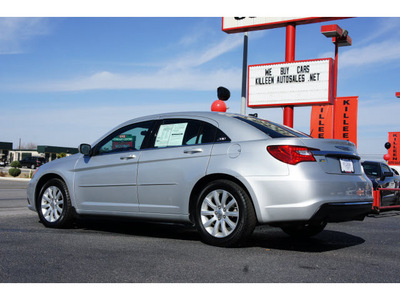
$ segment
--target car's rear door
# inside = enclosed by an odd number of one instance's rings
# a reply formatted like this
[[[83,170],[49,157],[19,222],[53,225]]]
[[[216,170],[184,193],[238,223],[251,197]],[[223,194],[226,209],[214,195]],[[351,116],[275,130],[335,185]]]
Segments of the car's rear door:
[[[213,146],[217,123],[210,120],[206,122],[194,119],[177,118],[161,120],[155,132],[152,145],[154,148],[143,151],[140,160],[138,168],[138,194],[140,206],[140,212],[163,214],[187,214],[188,208],[189,196],[194,184],[205,175]]]

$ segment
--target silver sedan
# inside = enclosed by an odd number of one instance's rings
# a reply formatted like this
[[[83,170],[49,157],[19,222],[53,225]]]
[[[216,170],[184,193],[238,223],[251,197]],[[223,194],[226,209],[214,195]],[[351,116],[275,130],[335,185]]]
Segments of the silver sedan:
[[[268,224],[281,227],[283,231],[293,236],[312,236],[322,231],[328,222],[362,220],[372,207],[372,184],[363,172],[355,145],[347,141],[314,139],[305,134],[279,124],[244,115],[210,112],[192,112],[162,114],[139,118],[124,123],[109,132],[91,145],[85,144],[80,145],[80,153],[45,164],[39,168],[30,182],[27,190],[30,209],[37,212],[42,223],[49,227],[68,227],[76,216],[95,215],[138,218],[150,220],[174,222],[189,222],[196,226],[204,242],[219,246],[231,246],[241,244],[252,232],[257,224]]]

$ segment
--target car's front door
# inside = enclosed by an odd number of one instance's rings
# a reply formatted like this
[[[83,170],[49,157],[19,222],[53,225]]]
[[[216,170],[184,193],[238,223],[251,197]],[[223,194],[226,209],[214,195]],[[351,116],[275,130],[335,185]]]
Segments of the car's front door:
[[[148,121],[127,126],[116,131],[108,136],[94,147],[92,156],[83,156],[77,163],[75,167],[74,190],[78,209],[88,213],[103,212],[107,214],[121,214],[138,211],[137,184],[137,167],[143,145],[145,144],[146,138],[154,123],[153,121]]]
[[[138,169],[138,194],[141,212],[173,215],[180,214],[187,214],[189,198],[191,190],[196,182],[205,175],[210,157],[217,128],[209,123],[198,120],[188,119],[166,119],[161,122],[155,132],[156,133],[152,143],[153,148],[142,152]]]

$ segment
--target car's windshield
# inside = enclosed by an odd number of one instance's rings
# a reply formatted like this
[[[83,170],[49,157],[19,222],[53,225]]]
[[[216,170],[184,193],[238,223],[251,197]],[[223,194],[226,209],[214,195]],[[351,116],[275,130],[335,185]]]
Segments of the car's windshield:
[[[276,123],[270,121],[264,120],[258,118],[247,116],[236,116],[234,117],[253,126],[260,130],[269,136],[273,138],[290,137],[311,137],[306,134]]]

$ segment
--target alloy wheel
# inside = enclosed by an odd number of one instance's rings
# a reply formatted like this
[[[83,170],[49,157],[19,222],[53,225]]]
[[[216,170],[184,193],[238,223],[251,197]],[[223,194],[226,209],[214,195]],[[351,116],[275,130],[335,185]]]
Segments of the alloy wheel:
[[[59,220],[62,214],[64,206],[64,199],[62,191],[58,187],[54,186],[49,186],[44,192],[41,199],[41,211],[44,218],[49,222],[55,222]]]
[[[210,192],[203,200],[201,206],[201,221],[203,226],[208,233],[214,237],[219,238],[223,238],[229,236],[237,227],[239,220],[239,208],[237,200],[233,196],[232,194],[222,189],[218,189]]]

